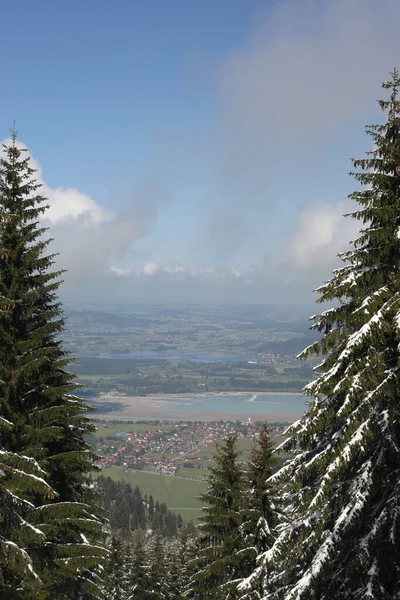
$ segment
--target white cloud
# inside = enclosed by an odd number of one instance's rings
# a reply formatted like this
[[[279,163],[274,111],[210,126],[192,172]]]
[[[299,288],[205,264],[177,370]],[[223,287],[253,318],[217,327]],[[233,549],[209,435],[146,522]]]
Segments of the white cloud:
[[[334,204],[325,203],[320,201],[311,201],[300,210],[280,259],[276,262],[265,262],[264,268],[266,273],[280,273],[284,279],[304,279],[314,281],[322,277],[328,277],[333,269],[339,265],[340,261],[336,254],[349,248],[349,243],[357,237],[360,227],[360,222],[352,218],[342,216],[353,208],[350,201]]]
[[[138,278],[156,280],[162,282],[170,282],[213,283],[219,285],[228,285],[240,282],[242,285],[250,285],[256,280],[263,276],[261,269],[250,268],[240,270],[235,268],[225,269],[215,269],[211,267],[199,268],[185,268],[181,266],[162,266],[152,261],[147,261],[138,269],[134,270],[116,266],[112,266],[110,270],[113,275],[127,279],[134,280]]]
[[[140,191],[140,195],[130,212],[119,214],[109,212],[87,195],[74,188],[51,188],[45,182],[41,165],[31,156],[31,166],[36,169],[35,177],[41,188],[37,191],[48,200],[49,207],[42,217],[43,225],[50,227],[49,236],[55,239],[51,246],[51,251],[59,254],[56,258],[56,267],[68,270],[64,277],[67,285],[73,287],[82,282],[88,282],[109,273],[113,260],[121,258],[129,251],[136,240],[146,235],[149,221],[154,217],[160,190],[155,186],[144,186]],[[27,146],[23,142],[17,141],[18,148],[27,150]],[[122,270],[113,268],[113,273],[123,275]],[[3,143],[7,145],[12,140],[6,139]]]
[[[360,225],[356,220],[342,217],[350,205],[341,194],[336,197],[335,178],[339,151],[348,156],[357,153],[363,139],[367,150],[370,142],[364,135],[363,123],[383,119],[375,99],[387,96],[387,90],[381,90],[381,83],[399,62],[400,46],[398,27],[400,20],[400,2],[395,0],[281,0],[258,14],[253,33],[239,49],[230,53],[218,68],[215,79],[220,105],[213,141],[215,150],[217,214],[224,218],[212,220],[211,234],[215,231],[214,254],[240,258],[257,235],[257,252],[264,255],[263,275],[301,279],[313,285],[318,277],[328,277],[332,269],[340,264],[337,254],[357,235]],[[237,220],[242,237],[237,235],[224,211],[245,217]],[[339,187],[343,192],[345,173],[341,172]],[[256,222],[265,224],[263,236]],[[339,135],[345,142],[339,150]],[[239,256],[233,243],[237,237]],[[306,201],[311,197],[319,197],[318,201]],[[348,192],[354,186],[348,179]]]
[[[219,74],[219,86],[227,127],[258,152],[266,147],[273,149],[277,143],[286,150],[292,150],[287,144],[295,144],[296,150],[307,145],[311,139],[332,132],[350,120],[371,114],[374,99],[382,81],[398,62],[400,47],[398,28],[400,20],[400,3],[396,0],[328,0],[321,2],[310,0],[283,0],[267,11],[244,49],[231,54],[223,64]]]
[[[389,79],[389,72],[399,63],[400,43],[398,28],[400,21],[400,2],[396,0],[280,0],[257,15],[253,32],[238,50],[231,52],[216,69],[214,80],[219,106],[210,145],[214,155],[213,203],[216,216],[211,219],[211,244],[217,256],[236,252],[235,241],[240,252],[246,251],[246,244],[255,238],[250,215],[256,213],[268,223],[279,217],[286,204],[288,226],[294,216],[293,207],[300,203],[296,198],[296,180],[301,203],[305,201],[308,185],[314,185],[311,194],[327,201],[332,198],[332,190],[326,190],[329,197],[324,196],[323,181],[320,171],[329,167],[330,145],[338,143],[337,135],[347,136],[342,152],[349,157],[357,152],[364,137],[363,124],[381,117],[375,99],[388,96],[386,90],[381,90],[381,81]],[[228,234],[229,213],[242,225],[237,236]],[[280,196],[282,187],[294,189],[292,197]],[[235,221],[229,227],[233,232]]]
[[[238,269],[232,268],[231,271],[232,275],[238,278],[243,276],[243,275]]]
[[[151,261],[147,261],[143,266],[140,271],[140,274],[146,276],[151,276],[160,271],[160,266],[156,263]]]
[[[165,266],[164,271],[171,274],[178,273],[182,273],[186,270],[182,267],[178,266],[173,266],[175,267],[166,267]]]
[[[271,274],[267,276],[259,269],[254,268],[243,271],[239,275],[234,269],[225,271],[210,268],[200,269],[186,269],[180,268],[179,272],[172,272],[174,267],[160,267],[151,275],[144,276],[141,269],[123,273],[114,267],[111,276],[100,279],[91,287],[89,298],[98,297],[104,302],[104,298],[112,297],[113,301],[127,300],[136,301],[155,299],[159,302],[212,302],[245,303],[274,303],[278,302],[291,303],[310,303],[313,299],[310,285],[301,281],[292,282],[282,281],[282,277]]]
[[[72,220],[76,221],[79,220],[87,226],[95,225],[104,221],[112,220],[113,215],[97,204],[88,196],[73,188],[63,189],[64,188],[52,189],[44,183],[41,193],[49,199],[50,207],[45,214],[45,219],[51,224],[57,224],[63,221]]]
[[[132,274],[132,271],[128,269],[118,267],[114,266],[111,266],[110,271],[113,274],[120,277],[124,277],[128,276]]]
[[[42,219],[51,225],[55,225],[63,221],[73,220],[76,221],[79,219],[81,223],[85,222],[85,225],[96,224],[113,219],[113,215],[107,211],[88,196],[73,188],[61,188],[53,189],[48,186],[44,180],[42,168],[36,159],[31,156],[28,147],[22,142],[17,140],[16,144],[18,148],[30,155],[30,166],[36,170],[34,177],[41,186],[38,192],[48,200],[49,206]],[[9,138],[1,142],[7,146],[12,142]],[[3,148],[0,148],[0,155],[4,154]]]

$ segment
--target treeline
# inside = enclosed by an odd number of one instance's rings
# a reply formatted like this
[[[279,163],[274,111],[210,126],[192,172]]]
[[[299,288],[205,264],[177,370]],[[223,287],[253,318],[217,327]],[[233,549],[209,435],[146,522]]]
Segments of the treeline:
[[[147,534],[140,530],[128,541],[115,537],[110,541],[110,552],[109,559],[105,567],[103,579],[103,588],[104,600],[183,600],[190,581],[190,566],[195,554],[194,539],[183,525],[176,537],[172,538],[165,538],[159,533]]]
[[[132,359],[120,358],[122,359],[111,358],[81,357],[73,363],[73,371],[78,375],[91,375],[95,374],[102,375],[124,375],[134,373],[138,370],[145,369],[151,367],[158,366],[161,368],[165,365],[167,361],[156,360]]]
[[[257,349],[257,353],[267,353],[291,355],[296,355],[302,351],[307,346],[317,341],[318,335],[314,332],[307,332],[305,335],[299,336],[282,341],[270,341],[260,345]]]
[[[95,482],[95,488],[100,495],[102,506],[107,512],[112,532],[126,540],[139,530],[156,532],[167,538],[171,538],[178,535],[184,525],[181,515],[169,511],[165,503],[154,502],[153,496],[142,495],[141,490],[137,485],[134,489],[129,483],[122,481],[114,481],[109,477],[99,476]],[[194,526],[192,522],[185,525],[189,535],[194,534]]]
[[[140,361],[121,359],[101,359],[89,357],[81,359],[74,364],[74,371],[87,387],[87,392],[93,395],[116,389],[120,392],[137,395],[146,395],[162,393],[168,394],[229,391],[270,392],[300,392],[306,381],[313,378],[312,367],[300,364],[296,367],[286,367],[280,372],[272,365],[245,362],[229,363],[210,363],[173,365],[164,361]],[[85,378],[89,375],[97,374],[99,378]]]
[[[103,588],[104,600],[182,600],[189,587],[193,561],[196,553],[196,532],[193,523],[184,523],[181,516],[169,511],[165,503],[154,502],[153,497],[142,494],[138,486],[134,488],[126,482],[115,482],[109,477],[99,476],[95,482],[95,487],[100,496],[102,504],[109,517],[110,535],[108,543],[109,553],[103,575]]]
[[[191,394],[202,392],[208,392],[212,393],[236,391],[263,392],[300,392],[304,386],[306,379],[300,379],[284,381],[264,380],[247,375],[240,375],[223,378],[213,377],[202,380],[187,378],[183,377],[169,380],[150,377],[145,379],[132,377],[126,378],[120,380],[116,377],[111,380],[104,379],[97,381],[80,379],[87,386],[86,395],[93,395],[114,390],[124,393],[144,396],[154,394],[178,394],[182,393]]]
[[[268,482],[276,467],[276,462],[272,455],[273,447],[267,426],[265,423],[252,448],[248,462],[243,464],[235,435],[230,435],[222,443],[218,444],[213,466],[209,469],[208,490],[200,496],[204,504],[203,512],[198,529],[199,534],[196,540],[196,555],[192,563],[186,597],[198,600],[214,599],[221,600],[256,598],[261,590],[262,582],[258,577],[254,577],[248,589],[241,588],[246,579],[256,571],[258,558],[273,542],[280,519],[280,515],[275,496],[277,490]]]
[[[104,359],[93,357],[82,357],[75,361],[72,366],[74,372],[78,375],[134,375],[137,371],[146,372],[147,369],[156,367],[160,370],[168,369],[171,377],[179,375],[181,367],[182,373],[186,376],[192,372],[195,376],[200,375],[204,377],[229,377],[238,372],[243,373],[241,376],[254,376],[253,371],[258,371],[265,376],[273,376],[279,373],[273,365],[258,363],[250,363],[246,361],[231,363],[187,363],[172,368],[168,360],[111,359]],[[302,364],[297,366],[285,367],[282,372],[288,375],[297,374],[305,378],[312,376],[313,372],[312,367]]]

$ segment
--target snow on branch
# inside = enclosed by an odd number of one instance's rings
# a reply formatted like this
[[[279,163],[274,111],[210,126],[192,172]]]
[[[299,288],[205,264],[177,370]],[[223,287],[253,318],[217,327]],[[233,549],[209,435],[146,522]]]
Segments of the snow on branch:
[[[28,457],[28,456],[3,450],[0,450],[0,458],[7,459],[7,458],[14,462],[22,462],[30,466],[35,468],[36,471],[42,474],[46,474],[46,472],[42,469],[37,461],[32,457]]]
[[[367,310],[370,304],[371,304],[379,298],[379,296],[388,293],[388,287],[385,285],[371,295],[364,299],[364,300],[360,306],[354,311],[354,314],[358,312],[363,310]]]
[[[16,553],[23,557],[26,567],[36,580],[40,582],[40,578],[34,570],[33,568],[31,559],[29,555],[26,550],[17,545],[16,543],[6,539],[2,536],[0,536],[0,542],[6,545],[11,547]]]
[[[335,364],[323,377],[324,382],[328,381],[337,374],[342,367],[344,362],[358,346],[362,344],[365,340],[372,332],[373,325],[374,326],[380,325],[382,320],[388,310],[389,311],[393,304],[398,301],[396,297],[386,302],[379,311],[370,318],[359,330],[348,337],[346,346],[337,359]]]
[[[353,448],[358,446],[363,440],[370,422],[370,417],[367,420],[363,422],[346,444],[343,450],[330,464],[321,480],[318,492],[316,493],[309,506],[309,508],[313,508],[317,506],[320,498],[324,496],[327,488],[332,482],[336,473],[342,465],[348,463],[352,455]]]

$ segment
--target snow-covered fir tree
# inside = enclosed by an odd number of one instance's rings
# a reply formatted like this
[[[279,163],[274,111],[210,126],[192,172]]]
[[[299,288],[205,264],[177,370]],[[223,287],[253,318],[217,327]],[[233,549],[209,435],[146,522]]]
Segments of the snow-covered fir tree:
[[[177,551],[175,555],[177,562],[177,569],[179,570],[180,592],[181,595],[186,598],[190,583],[190,579],[192,574],[191,569],[196,550],[195,536],[190,530],[186,523],[183,523],[179,531],[177,547]]]
[[[149,585],[146,597],[150,600],[167,600],[171,599],[169,587],[168,564],[166,553],[166,541],[160,532],[156,532],[149,539],[147,558],[149,566],[148,573],[148,577]]]
[[[34,459],[21,453],[8,452],[0,449],[0,598],[7,598],[11,600],[30,600],[40,595],[41,581],[34,568],[34,560],[30,553],[42,545],[45,536],[42,530],[33,525],[37,518],[36,513],[36,507],[30,500],[32,493],[45,497],[50,494],[54,494],[54,490],[43,479],[44,471]],[[5,429],[9,429],[14,426],[7,420],[0,418],[0,432]]]
[[[126,587],[127,571],[129,574],[128,565],[128,550],[124,547],[120,538],[112,536],[110,547],[110,551],[103,576],[104,583],[102,587],[102,591],[104,596],[104,600],[128,600],[125,591]]]
[[[98,577],[104,550],[97,542],[102,528],[102,521],[91,497],[87,475],[93,468],[94,457],[83,437],[93,429],[84,413],[89,410],[79,397],[71,394],[75,389],[74,376],[65,370],[69,360],[58,337],[64,326],[61,306],[56,297],[61,273],[51,271],[55,256],[48,253],[49,240],[45,239],[46,230],[39,226],[40,215],[46,210],[46,199],[39,194],[40,185],[35,182],[29,156],[18,146],[14,130],[11,142],[3,147],[4,152],[0,162],[0,466],[0,597],[9,600],[87,600],[99,597]]]
[[[188,528],[184,524],[176,537],[165,537],[159,532],[137,530],[129,540],[122,542],[120,537],[113,538],[110,542],[110,552],[103,575],[104,583],[103,588],[104,600],[185,600],[190,573],[188,567],[194,555],[195,546],[193,537],[188,532]]]
[[[189,581],[189,576],[188,565],[193,555],[191,549],[190,539],[187,531],[187,527],[183,525],[177,537],[167,541],[166,548],[167,569],[168,577],[168,585],[170,598],[176,600],[184,600],[184,592],[186,591]]]
[[[127,559],[124,565],[123,573],[119,572],[119,577],[123,582],[126,600],[137,598],[142,598],[145,600],[148,598],[147,593],[150,588],[150,562],[147,556],[148,552],[147,550],[146,539],[144,531],[140,530],[135,533],[132,544],[128,544],[127,553]]]
[[[283,528],[274,546],[263,555],[267,575],[264,582],[264,598],[270,600],[367,600],[392,600],[400,598],[400,247],[400,130],[399,73],[395,69],[388,83],[383,84],[390,97],[378,103],[387,116],[384,124],[368,126],[367,131],[373,141],[373,148],[364,159],[354,160],[354,176],[362,188],[349,196],[359,205],[348,217],[361,220],[361,232],[349,250],[341,255],[344,265],[333,272],[333,277],[318,290],[320,302],[329,301],[334,306],[314,318],[314,327],[322,333],[321,340],[304,351],[300,358],[313,354],[323,354],[323,360],[317,368],[317,378],[304,389],[313,399],[304,417],[289,429],[289,438],[283,447],[297,451],[294,458],[273,477],[285,490],[290,526]]]
[[[243,582],[238,587],[238,596],[243,600],[259,600],[263,594],[263,588],[264,570],[262,565],[257,565],[257,560],[259,556],[264,554],[266,550],[272,547],[276,536],[276,528],[279,521],[279,515],[276,505],[276,492],[273,485],[268,481],[276,467],[276,459],[273,455],[273,444],[267,423],[264,424],[251,450],[245,477],[242,505],[242,523],[240,527],[241,539],[241,549],[238,554],[245,575]],[[249,574],[253,574],[250,582],[246,579]]]

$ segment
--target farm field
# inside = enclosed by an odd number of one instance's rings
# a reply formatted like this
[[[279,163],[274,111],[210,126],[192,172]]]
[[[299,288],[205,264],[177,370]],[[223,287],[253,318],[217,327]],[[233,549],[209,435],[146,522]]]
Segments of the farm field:
[[[115,353],[123,355],[136,353],[137,358],[146,358],[151,353],[160,352],[167,361],[169,355],[182,355],[186,353],[235,354],[252,357],[263,353],[288,354],[296,353],[306,346],[311,336],[307,322],[310,312],[309,307],[264,305],[225,306],[215,305],[177,305],[173,307],[164,304],[130,303],[126,307],[113,304],[108,307],[88,307],[84,308],[66,307],[67,328],[64,334],[64,342],[69,349],[83,357],[89,357],[93,360],[96,356]],[[121,371],[115,371],[110,362],[110,374]]]
[[[210,443],[209,445],[200,448],[191,458],[195,460],[200,464],[204,465],[208,465],[210,459],[215,455],[217,447],[217,443]],[[239,450],[242,454],[242,458],[245,460],[249,454],[253,443],[253,439],[242,438],[238,440],[237,445]],[[184,460],[184,458],[176,460],[176,464],[181,464]],[[203,478],[205,478],[207,471],[203,471]]]
[[[191,479],[195,479],[200,481],[204,481],[205,477],[206,470],[194,467],[195,468],[189,468],[182,465],[179,469],[178,473],[180,478],[181,477]]]
[[[117,481],[125,481],[134,487],[139,486],[143,495],[153,496],[155,502],[166,503],[169,509],[176,513],[180,513],[184,519],[191,520],[196,512],[192,509],[197,509],[199,515],[202,504],[197,498],[198,495],[206,490],[207,486],[206,482],[198,481],[186,480],[182,478],[168,476],[141,471],[131,471],[127,474],[123,469],[116,467],[110,467],[102,471],[102,475],[106,477],[108,476]]]
[[[312,360],[306,365],[296,360],[296,354],[315,340],[315,333],[310,333],[305,310],[261,306],[229,307],[180,306],[172,310],[162,305],[156,306],[134,305],[129,310],[67,309],[67,328],[64,334],[65,347],[80,358],[72,365],[79,382],[86,386],[84,393],[89,400],[114,391],[127,396],[148,397],[155,394],[187,394],[225,392],[298,392],[313,377]]]

